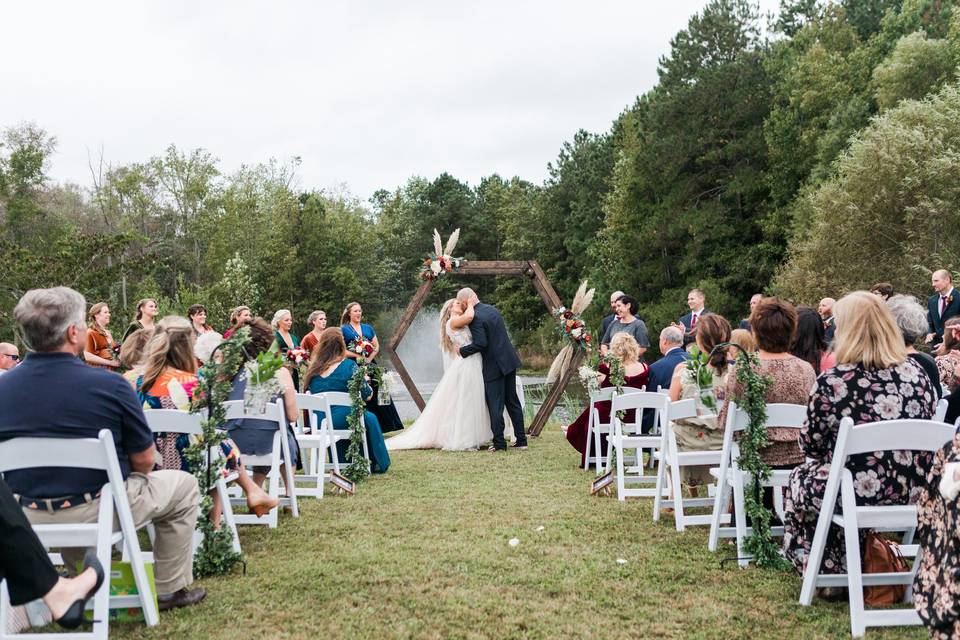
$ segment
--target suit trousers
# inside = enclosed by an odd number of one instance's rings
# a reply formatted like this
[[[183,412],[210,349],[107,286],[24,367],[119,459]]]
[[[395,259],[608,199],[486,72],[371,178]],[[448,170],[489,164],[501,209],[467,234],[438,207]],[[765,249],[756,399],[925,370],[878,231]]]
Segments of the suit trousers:
[[[48,556],[46,550],[32,529],[30,523],[23,513],[19,504],[4,481],[0,478],[0,580],[6,579],[12,605],[21,605],[43,597],[54,587],[60,577]]]
[[[493,380],[485,381],[485,397],[491,421],[491,427],[493,435],[493,446],[497,449],[506,449],[506,441],[504,437],[504,409],[505,407],[512,423],[517,444],[524,445],[527,441],[524,425],[523,410],[516,389],[516,373],[515,371]]]
[[[199,497],[196,479],[188,473],[177,470],[159,470],[148,474],[132,473],[125,482],[128,501],[136,528],[152,521],[156,534],[153,546],[157,595],[169,595],[193,583],[193,535],[198,515]],[[53,513],[29,509],[22,510],[33,524],[89,523],[98,521],[99,499]],[[82,557],[77,550],[63,550],[64,561],[71,562]],[[119,522],[115,514],[114,531],[119,530]]]

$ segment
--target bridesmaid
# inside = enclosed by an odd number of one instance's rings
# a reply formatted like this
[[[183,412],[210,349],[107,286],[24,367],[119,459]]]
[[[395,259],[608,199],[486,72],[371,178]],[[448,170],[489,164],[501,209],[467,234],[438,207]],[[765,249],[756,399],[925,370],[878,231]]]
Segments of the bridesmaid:
[[[311,359],[311,363],[305,376],[305,382],[310,394],[320,394],[326,392],[348,392],[349,382],[357,368],[356,361],[349,359],[342,332],[334,327],[323,331]],[[364,411],[366,435],[373,473],[385,473],[390,465],[390,458],[377,417],[369,411]],[[347,417],[353,409],[341,406],[332,408],[334,429],[348,429]],[[342,464],[346,461],[348,441],[342,440],[337,443],[338,457]],[[362,392],[367,397],[373,390],[364,384]],[[323,411],[317,411],[318,423],[326,416]]]
[[[351,302],[346,307],[340,319],[343,337],[347,345],[361,337],[372,343],[374,349],[369,358],[370,363],[375,363],[375,358],[380,352],[379,343],[373,326],[361,322],[363,315],[361,305],[357,302]],[[388,405],[378,405],[379,389],[375,382],[371,384],[374,393],[367,401],[367,409],[377,416],[381,428],[384,433],[404,429],[403,423],[392,400]],[[358,355],[348,349],[347,356],[353,359],[357,359]]]
[[[326,329],[327,323],[327,317],[325,312],[321,310],[315,310],[308,316],[308,323],[313,329],[305,336],[301,342],[301,347],[305,349],[312,354],[317,345],[322,332]]]
[[[194,304],[189,307],[187,312],[189,321],[190,320],[195,338],[214,330],[207,322],[207,310],[203,304]]]
[[[155,319],[158,314],[157,302],[153,299],[142,299],[137,303],[135,320],[128,326],[123,335],[121,342],[126,340],[128,336],[140,329],[148,329],[153,331],[155,324]]]
[[[119,366],[119,362],[115,359],[114,350],[115,342],[108,328],[110,317],[110,311],[107,303],[101,302],[93,305],[88,313],[89,327],[84,354],[84,360],[92,366],[114,370]]]
[[[300,339],[291,331],[293,323],[292,315],[290,311],[286,309],[280,309],[275,314],[271,322],[275,333],[275,343],[280,354],[285,358],[288,351],[291,349],[300,347]],[[299,391],[301,388],[299,382],[299,372],[296,366],[288,367],[292,376],[295,390]]]
[[[233,332],[237,330],[240,326],[249,322],[253,319],[251,309],[247,306],[242,305],[235,308],[231,311],[229,322],[230,322],[230,327],[224,332],[223,337],[225,340],[229,338]]]

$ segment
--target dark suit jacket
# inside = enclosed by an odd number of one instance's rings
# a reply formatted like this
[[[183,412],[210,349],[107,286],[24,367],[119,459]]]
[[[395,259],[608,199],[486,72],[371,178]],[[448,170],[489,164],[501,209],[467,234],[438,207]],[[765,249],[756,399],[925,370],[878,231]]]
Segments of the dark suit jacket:
[[[836,327],[835,324],[835,320],[832,315],[828,320],[824,322],[825,328],[825,341],[829,344],[833,342]]]
[[[601,338],[605,335],[607,330],[609,326],[616,318],[616,314],[611,314],[603,318],[601,325],[601,330],[599,334]]]
[[[689,312],[680,318],[680,322],[685,328],[686,332],[689,332],[691,329],[691,325],[693,313]],[[700,314],[700,317],[707,314],[712,313],[705,308]]]
[[[656,362],[651,365],[646,390],[650,392],[656,392],[659,386],[665,390],[670,387],[674,371],[677,365],[689,359],[689,354],[683,349],[678,347],[670,351]],[[642,422],[643,432],[648,432],[653,426],[654,411],[644,411]]]
[[[515,371],[521,366],[521,362],[508,336],[503,318],[497,309],[490,305],[480,303],[475,306],[475,318],[470,324],[473,342],[460,348],[460,355],[465,358],[477,353],[483,354],[483,376],[485,382],[495,380]]]
[[[960,291],[955,289],[951,292],[952,300],[947,306],[942,317],[939,310],[940,294],[935,294],[928,299],[928,317],[929,331],[936,334],[934,341],[935,344],[941,342],[943,338],[944,325],[947,320],[960,314]]]

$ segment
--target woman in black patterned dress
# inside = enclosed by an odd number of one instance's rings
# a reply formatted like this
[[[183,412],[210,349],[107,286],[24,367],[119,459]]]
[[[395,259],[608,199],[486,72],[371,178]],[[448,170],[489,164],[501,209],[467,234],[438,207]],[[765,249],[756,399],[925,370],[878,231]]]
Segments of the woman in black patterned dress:
[[[819,376],[810,399],[806,423],[801,432],[801,446],[806,457],[813,459],[793,469],[785,495],[785,533],[783,545],[787,557],[802,574],[812,545],[841,419],[849,416],[856,424],[895,419],[931,419],[934,413],[935,397],[929,377],[916,362],[908,357],[897,326],[883,300],[862,290],[846,296],[835,305],[836,330],[834,348],[838,365]],[[920,488],[931,465],[932,454],[907,451],[889,451],[851,456],[846,467],[852,471],[858,503],[876,505],[906,504]],[[832,524],[828,536],[821,569],[825,574],[846,572],[842,529]]]

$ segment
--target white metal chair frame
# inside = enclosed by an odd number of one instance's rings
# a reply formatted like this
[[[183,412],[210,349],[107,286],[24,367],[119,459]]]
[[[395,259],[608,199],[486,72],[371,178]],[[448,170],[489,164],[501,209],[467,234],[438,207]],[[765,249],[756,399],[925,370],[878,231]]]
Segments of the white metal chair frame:
[[[148,425],[154,433],[173,433],[202,436],[202,415],[180,410],[168,409],[152,409],[144,412]],[[237,553],[242,553],[236,522],[226,484],[235,481],[239,474],[235,472],[225,476],[219,472],[215,483],[225,522],[233,534],[233,550]],[[219,446],[213,449],[212,455],[218,458],[222,457]],[[198,531],[194,538],[194,549],[199,543],[200,539]]]
[[[277,527],[280,506],[289,506],[294,517],[300,517],[293,477],[294,470],[287,435],[288,425],[282,398],[278,398],[275,402],[266,405],[263,413],[247,413],[241,400],[223,402],[227,420],[248,419],[265,420],[277,423],[278,427],[274,433],[271,453],[259,456],[243,454],[244,463],[248,473],[253,474],[253,466],[268,466],[268,495],[279,500],[279,504],[264,517],[259,518],[253,514],[238,514],[233,517],[237,524],[265,525],[272,529]],[[245,504],[245,499],[238,495],[239,489],[233,488],[231,492],[231,504]],[[283,484],[290,489],[291,496],[280,495],[281,475],[283,476]],[[281,474],[281,464],[284,470]]]
[[[739,468],[740,449],[734,435],[746,429],[749,424],[749,415],[732,400],[728,408],[723,445],[718,468],[710,470],[717,479],[717,488],[714,499],[708,546],[709,551],[716,551],[719,538],[736,538],[737,560],[740,567],[746,567],[752,558],[744,552],[743,543],[753,530],[747,525],[745,511],[745,490],[750,478],[749,474]],[[787,403],[770,403],[766,405],[767,418],[765,427],[795,428],[799,432],[806,420],[807,406]],[[767,480],[761,484],[762,488],[773,487],[775,510],[782,522],[785,516],[783,502],[783,490],[789,482],[790,469],[774,469]],[[735,526],[722,528],[724,518],[729,523],[728,505],[731,492],[735,509]],[[770,533],[777,536],[783,536],[783,526],[773,526]]]
[[[601,455],[601,434],[610,435],[612,428],[612,416],[606,424],[600,421],[597,403],[611,400],[617,393],[616,387],[607,387],[589,395],[588,416],[588,424],[586,437],[584,461],[583,467],[586,471],[591,465],[595,466],[597,475],[601,475],[605,469],[606,457]],[[594,453],[591,457],[591,447]]]
[[[667,489],[657,483],[657,476],[645,476],[641,450],[648,449],[654,452],[661,446],[662,435],[645,435],[641,433],[643,409],[657,410],[657,416],[662,432],[665,428],[670,401],[669,396],[658,393],[639,391],[637,392],[614,396],[611,401],[611,418],[613,422],[613,432],[608,443],[607,469],[611,468],[611,458],[616,450],[616,479],[618,499],[622,501],[629,497],[662,497]],[[617,415],[621,411],[626,411],[635,409],[635,419],[629,431]],[[636,457],[632,466],[627,466],[626,450],[636,450]],[[650,483],[657,486],[634,488],[626,485]]]
[[[851,632],[854,637],[863,637],[867,626],[893,626],[920,625],[921,621],[915,609],[864,610],[863,587],[893,584],[907,586],[905,601],[913,599],[910,587],[919,564],[919,549],[917,545],[900,545],[904,557],[915,556],[912,569],[907,572],[873,573],[864,575],[862,571],[859,529],[864,528],[913,532],[917,525],[917,510],[915,505],[870,506],[857,504],[852,475],[846,464],[850,456],[873,452],[902,450],[935,452],[954,437],[955,429],[952,425],[928,420],[893,420],[855,425],[848,416],[841,421],[837,440],[815,533],[803,578],[800,605],[809,606],[812,602],[815,587],[847,587],[849,596]],[[819,574],[829,528],[833,523],[843,528],[848,574]],[[842,504],[842,513],[836,513],[838,493]]]
[[[304,473],[294,474],[295,490],[298,496],[312,496],[319,500],[324,496],[324,484],[329,477],[326,460],[331,441],[331,436],[326,417],[319,425],[315,412],[320,411],[327,412],[327,403],[322,394],[297,393],[298,422],[296,428],[296,438],[301,450]],[[303,412],[307,413],[307,425],[302,424]],[[295,483],[310,483],[314,486],[303,486]],[[309,433],[304,427],[309,425]]]
[[[711,525],[713,515],[707,514],[688,515],[684,513],[684,508],[708,507],[714,505],[714,498],[706,497],[683,498],[680,468],[686,466],[707,466],[720,464],[722,452],[714,450],[698,451],[679,451],[676,436],[672,427],[672,422],[681,419],[698,417],[696,399],[690,398],[668,404],[666,427],[662,428],[660,450],[655,456],[658,461],[657,472],[657,487],[663,487],[666,483],[672,492],[673,498],[663,498],[658,495],[655,499],[653,510],[653,521],[659,521],[662,507],[673,507],[676,530],[682,532],[688,525]]]
[[[95,547],[97,557],[109,575],[112,545],[121,541],[132,568],[139,595],[110,597],[108,579],[92,599],[93,623],[91,631],[51,636],[59,638],[106,640],[108,636],[109,608],[142,608],[147,627],[159,624],[159,614],[148,578],[125,488],[111,431],[103,428],[96,438],[16,438],[0,443],[0,472],[56,466],[106,471],[108,481],[101,490],[97,522],[32,525],[44,547]],[[49,639],[50,634],[7,634],[7,618],[10,606],[8,592],[4,583],[0,588],[0,640]],[[120,530],[113,533],[114,514],[119,522]]]

